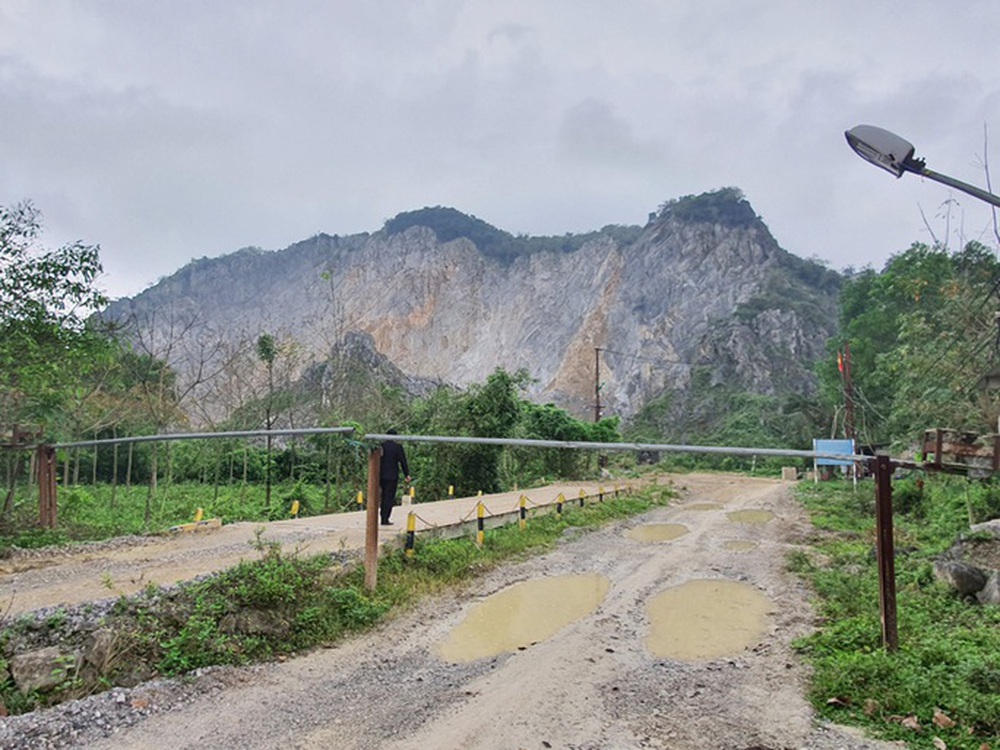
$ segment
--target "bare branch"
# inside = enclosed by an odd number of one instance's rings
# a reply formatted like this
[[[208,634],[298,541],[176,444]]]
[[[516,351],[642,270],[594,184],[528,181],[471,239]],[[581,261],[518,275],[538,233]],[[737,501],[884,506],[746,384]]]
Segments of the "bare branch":
[[[988,136],[988,126],[985,122],[983,126],[984,138],[982,161],[988,193],[993,191],[989,166],[988,145],[989,141]],[[994,236],[998,244],[1000,244],[1000,224],[998,224],[997,206],[991,206],[991,212]]]
[[[918,202],[918,209],[920,212],[923,223],[933,241],[935,247],[940,247],[941,245],[936,235],[927,218],[922,206]]]

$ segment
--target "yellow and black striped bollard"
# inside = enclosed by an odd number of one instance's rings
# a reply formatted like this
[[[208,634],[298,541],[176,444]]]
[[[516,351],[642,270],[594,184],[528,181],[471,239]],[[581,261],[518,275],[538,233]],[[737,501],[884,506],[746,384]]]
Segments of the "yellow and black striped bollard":
[[[579,504],[582,509],[585,504],[586,493],[584,489],[581,488],[579,491]]]
[[[556,508],[557,514],[562,514],[563,510],[563,504],[565,500],[564,496],[561,492],[557,497]]]
[[[526,527],[526,507],[527,497],[522,493],[519,499],[519,526],[523,531]]]
[[[405,552],[407,556],[412,556],[414,553],[415,537],[415,529],[416,517],[415,513],[411,511],[407,517],[407,522],[405,548]]]
[[[479,502],[477,505],[477,543],[481,548],[484,543],[484,525],[485,507],[483,503]]]

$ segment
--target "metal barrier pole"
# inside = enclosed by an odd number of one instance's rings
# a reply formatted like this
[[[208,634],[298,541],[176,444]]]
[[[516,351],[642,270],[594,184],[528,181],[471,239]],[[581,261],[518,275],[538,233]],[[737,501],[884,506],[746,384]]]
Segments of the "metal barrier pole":
[[[368,500],[366,520],[365,563],[365,577],[364,584],[367,591],[372,591],[376,588],[377,578],[378,550],[378,530],[380,495],[379,474],[382,451],[381,447],[376,447],[371,450],[369,457],[368,484]]]
[[[880,606],[883,647],[890,652],[898,650],[898,642],[894,561],[894,551],[891,478],[892,464],[888,456],[881,455],[876,457],[875,467],[876,481],[876,510],[877,558],[880,588]]]

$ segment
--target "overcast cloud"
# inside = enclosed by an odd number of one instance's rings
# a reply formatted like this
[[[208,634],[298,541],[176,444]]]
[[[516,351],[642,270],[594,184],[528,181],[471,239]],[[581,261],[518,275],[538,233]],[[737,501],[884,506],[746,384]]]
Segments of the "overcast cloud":
[[[132,295],[196,257],[222,255],[250,245],[276,250],[319,232],[342,235],[375,230],[396,213],[432,205],[453,206],[511,232],[537,235],[589,231],[610,224],[640,224],[666,200],[732,185],[741,189],[783,248],[803,257],[820,257],[834,268],[875,266],[917,241],[943,240],[996,242],[986,205],[910,174],[898,180],[860,160],[847,146],[842,131],[861,123],[880,125],[912,141],[931,169],[985,187],[984,155],[1000,165],[1000,4],[986,0],[885,2],[773,0],[328,0],[0,0],[0,205],[30,198],[43,213],[48,247],[79,239],[102,247],[105,289],[114,296]]]

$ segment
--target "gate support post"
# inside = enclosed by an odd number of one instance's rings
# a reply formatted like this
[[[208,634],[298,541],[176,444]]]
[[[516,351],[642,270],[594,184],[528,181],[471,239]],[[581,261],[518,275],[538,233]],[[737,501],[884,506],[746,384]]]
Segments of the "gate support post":
[[[876,487],[876,513],[877,559],[880,589],[880,606],[883,647],[890,652],[898,650],[895,576],[891,478],[892,472],[892,464],[889,456],[881,455],[876,457],[875,469]]]
[[[57,521],[56,457],[55,450],[52,446],[43,444],[38,446],[36,450],[36,468],[39,486],[39,524],[42,528],[55,529]]]
[[[366,517],[365,566],[365,576],[364,583],[366,590],[371,591],[375,589],[377,581],[378,549],[378,532],[379,510],[381,498],[379,476],[382,451],[381,447],[373,447],[369,456],[368,479],[368,501]]]

